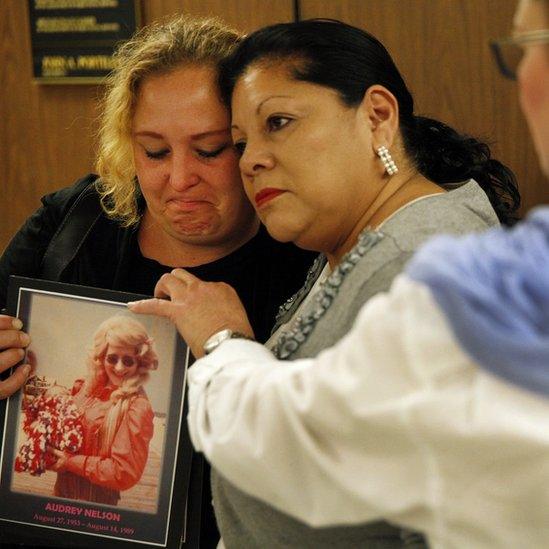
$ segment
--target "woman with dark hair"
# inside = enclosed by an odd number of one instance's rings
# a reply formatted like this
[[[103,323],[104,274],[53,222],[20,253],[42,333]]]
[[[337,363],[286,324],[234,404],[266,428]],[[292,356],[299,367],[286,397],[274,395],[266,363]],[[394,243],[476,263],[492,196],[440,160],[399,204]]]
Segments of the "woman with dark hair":
[[[321,351],[337,343],[350,330],[362,305],[379,292],[386,291],[414,252],[429,237],[439,233],[463,233],[482,230],[501,222],[510,222],[519,201],[513,175],[497,161],[491,159],[486,145],[457,133],[441,123],[415,116],[411,95],[387,51],[380,42],[366,32],[336,21],[316,20],[270,26],[248,36],[221,66],[221,89],[232,106],[232,137],[241,155],[240,164],[245,190],[270,234],[279,241],[291,241],[303,248],[323,252],[300,292],[284,306],[278,320],[279,328],[267,343],[275,357],[285,360],[317,357]],[[423,545],[422,537],[382,522],[354,526],[315,529],[241,492],[219,474],[212,477],[216,515],[224,541],[230,547],[339,547]],[[204,284],[185,271],[177,270],[161,279],[155,295],[172,299],[134,306],[135,310],[170,315],[196,354],[214,349],[222,340],[239,335],[252,336],[252,331],[232,291],[225,286]],[[231,429],[211,441],[216,445],[246,435]],[[213,425],[227,402],[221,397],[211,418]],[[256,417],[259,431],[263,421],[268,421],[268,413],[255,416],[251,408],[244,411]],[[209,457],[208,439],[196,436],[195,440]],[[248,396],[245,389],[240,394],[244,407]],[[334,383],[345,383],[334,371]],[[191,415],[205,411],[192,408]],[[227,417],[233,417],[233,410],[227,409]],[[307,406],[306,394],[301,405]]]
[[[234,55],[224,61],[220,78],[221,89],[226,103],[230,106],[235,85],[246,74],[250,75],[252,66],[287,67],[287,76],[296,81],[312,83],[333,90],[344,105],[350,108],[360,106],[371,86],[382,86],[391,93],[398,108],[396,124],[401,142],[396,142],[393,147],[400,147],[409,164],[427,179],[442,187],[451,189],[456,184],[474,179],[488,196],[501,222],[510,225],[514,220],[513,215],[520,203],[520,198],[512,172],[496,160],[492,159],[487,145],[471,137],[460,134],[442,122],[414,114],[413,97],[385,47],[373,36],[361,29],[330,20],[309,20],[287,25],[275,25],[261,30],[248,37]],[[246,139],[237,139],[237,148],[244,151]]]
[[[363,306],[352,329],[339,343],[312,357],[284,363],[261,345],[217,334],[218,348],[190,368],[189,427],[196,448],[203,451],[224,480],[218,482],[218,513],[230,511],[240,530],[253,533],[240,547],[296,545],[294,524],[259,504],[260,500],[316,529],[304,547],[317,546],[335,530],[343,535],[333,546],[345,545],[346,528],[332,530],[332,525],[355,525],[382,518],[426,533],[432,548],[467,547],[483,548],[546,547],[549,539],[549,344],[549,210],[544,206],[511,230],[494,228],[484,234],[461,237],[437,237],[420,251],[390,289]],[[493,43],[503,72],[520,80],[521,100],[545,174],[549,173],[549,0],[520,0],[513,36]],[[183,271],[176,271],[157,286],[157,296],[170,295],[174,303],[161,300],[134,307],[172,316],[182,334],[198,353],[208,333],[220,327],[250,333],[245,321],[239,320],[228,302],[232,294],[225,290],[226,306],[220,307],[220,289],[201,284]],[[354,547],[398,547],[407,538],[388,540],[380,530],[375,538],[363,527]],[[324,303],[338,290],[328,279],[312,313],[322,315]],[[257,509],[275,521],[248,525],[247,511],[255,518]],[[232,547],[235,528],[221,520],[221,529]],[[207,319],[214,303],[218,312],[215,322]],[[249,72],[236,85],[252,84]],[[251,496],[241,497],[228,481]],[[288,109],[280,108],[279,115],[289,117]],[[193,289],[192,301],[186,290]]]

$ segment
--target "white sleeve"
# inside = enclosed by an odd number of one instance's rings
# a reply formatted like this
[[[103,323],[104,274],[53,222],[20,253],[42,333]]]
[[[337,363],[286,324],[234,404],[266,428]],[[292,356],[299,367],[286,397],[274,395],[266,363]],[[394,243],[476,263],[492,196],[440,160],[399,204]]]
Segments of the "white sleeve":
[[[514,452],[520,440],[522,456],[536,457],[536,465],[543,464],[540,479],[549,480],[547,417],[547,402],[508,386],[479,371],[459,347],[427,289],[401,275],[389,294],[377,296],[363,308],[351,332],[334,347],[311,359],[288,362],[278,361],[258,343],[231,340],[190,368],[189,419],[192,441],[224,476],[242,490],[311,525],[353,524],[381,518],[426,532],[434,545],[459,540],[460,546],[475,547],[474,539],[488,529],[516,540],[533,505],[549,504],[547,490],[523,494],[528,510],[508,512],[513,503],[489,492],[501,486],[501,477],[495,487],[491,467],[496,460],[502,461],[498,475],[518,473]],[[477,483],[482,496],[493,497],[488,502],[475,500]],[[524,435],[525,424],[533,431]]]

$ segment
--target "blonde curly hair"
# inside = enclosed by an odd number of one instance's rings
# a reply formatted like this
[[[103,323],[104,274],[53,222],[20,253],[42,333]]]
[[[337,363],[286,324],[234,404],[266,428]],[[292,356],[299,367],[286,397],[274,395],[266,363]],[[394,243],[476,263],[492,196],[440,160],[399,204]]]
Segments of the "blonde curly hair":
[[[107,385],[108,377],[105,370],[105,360],[109,345],[126,346],[134,349],[137,357],[138,366],[135,375],[124,379],[122,385],[114,390],[110,396],[111,405],[106,413],[99,432],[100,452],[103,456],[109,455],[111,446],[121,422],[126,415],[134,397],[140,394],[144,394],[142,387],[149,377],[149,372],[158,368],[158,359],[153,340],[149,335],[144,325],[138,321],[126,315],[117,315],[107,319],[100,324],[94,335],[93,346],[88,358],[88,376],[85,381],[83,390],[85,395],[90,396],[95,394]]]
[[[105,212],[126,227],[137,224],[140,219],[137,201],[139,194],[131,140],[131,126],[140,83],[148,76],[171,72],[184,64],[215,67],[234,50],[243,35],[227,26],[218,18],[198,18],[183,15],[143,27],[130,39],[121,45],[114,54],[115,68],[106,80],[106,90],[102,103],[102,111],[99,135],[99,147],[96,165],[100,178],[98,189]]]
[[[88,365],[90,376],[88,386],[88,393],[93,393],[97,388],[105,385],[107,380],[104,368],[104,363],[109,345],[125,346],[135,349],[138,365],[135,377],[127,379],[119,393],[116,397],[134,393],[149,378],[149,371],[157,369],[158,365],[158,360],[153,341],[149,336],[145,327],[138,321],[126,315],[115,315],[102,322],[94,334],[93,348],[88,359]]]

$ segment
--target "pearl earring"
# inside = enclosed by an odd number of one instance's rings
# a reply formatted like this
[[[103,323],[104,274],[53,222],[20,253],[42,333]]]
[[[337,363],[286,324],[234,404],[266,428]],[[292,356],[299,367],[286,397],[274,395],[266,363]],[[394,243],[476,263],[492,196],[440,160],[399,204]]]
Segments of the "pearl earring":
[[[376,151],[376,152],[384,166],[387,174],[391,176],[398,173],[398,169],[391,155],[388,150],[386,146],[380,146]]]

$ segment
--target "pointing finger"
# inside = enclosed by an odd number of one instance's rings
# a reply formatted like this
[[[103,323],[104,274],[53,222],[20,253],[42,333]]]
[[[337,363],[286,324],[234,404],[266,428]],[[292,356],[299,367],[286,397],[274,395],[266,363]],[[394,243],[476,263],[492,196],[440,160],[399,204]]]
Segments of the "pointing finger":
[[[171,303],[167,299],[153,298],[149,299],[126,303],[128,307],[132,312],[139,314],[148,314],[170,318],[170,307]]]

